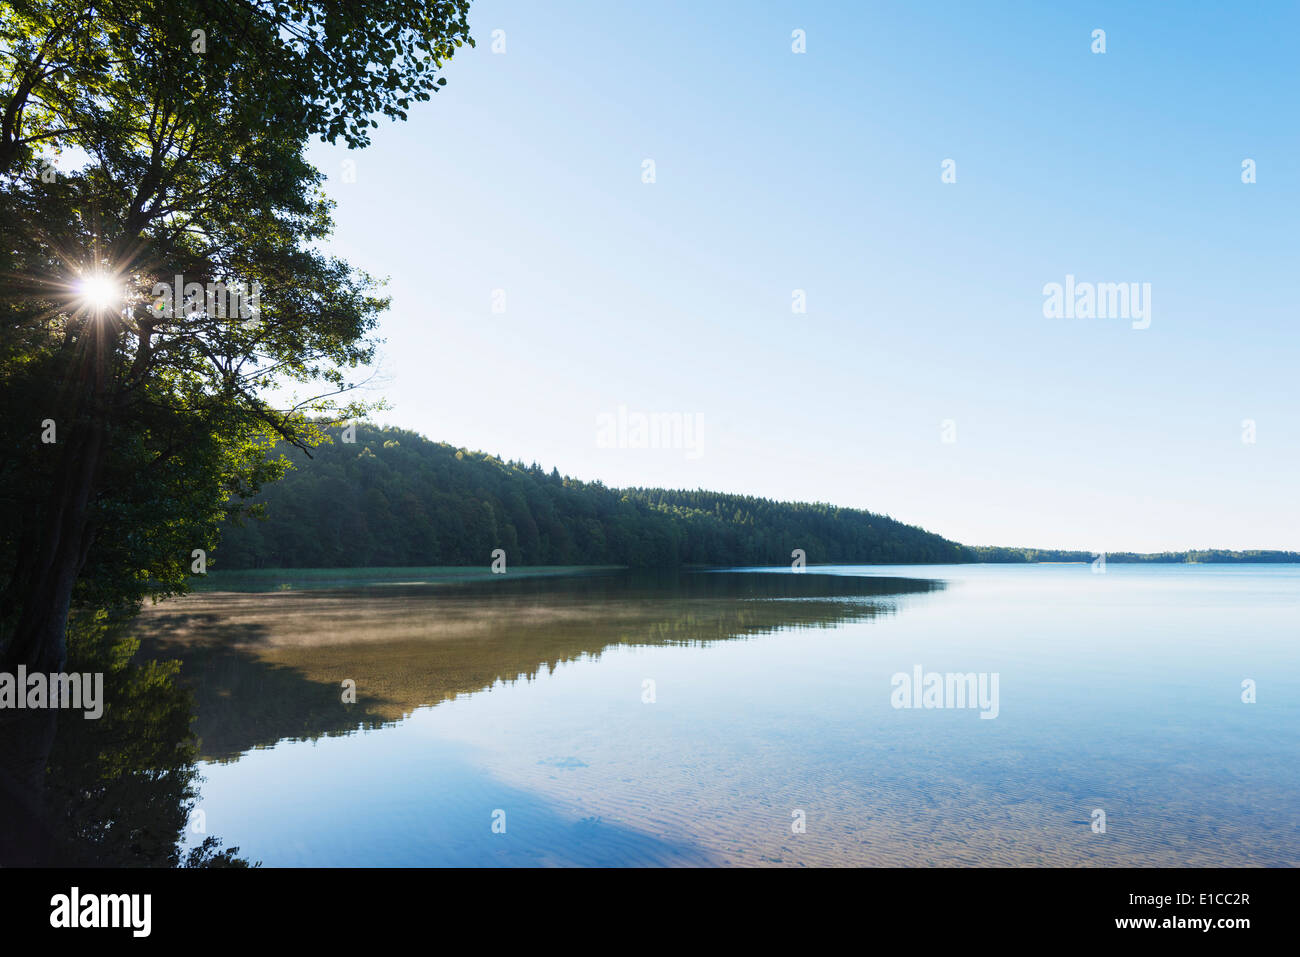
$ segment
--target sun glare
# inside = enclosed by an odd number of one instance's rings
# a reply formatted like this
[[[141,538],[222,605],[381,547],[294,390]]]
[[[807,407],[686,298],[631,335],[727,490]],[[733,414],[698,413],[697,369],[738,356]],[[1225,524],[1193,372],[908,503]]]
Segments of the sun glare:
[[[77,293],[86,307],[95,312],[102,312],[113,308],[121,301],[123,290],[121,282],[105,274],[90,274],[81,279],[76,286]]]

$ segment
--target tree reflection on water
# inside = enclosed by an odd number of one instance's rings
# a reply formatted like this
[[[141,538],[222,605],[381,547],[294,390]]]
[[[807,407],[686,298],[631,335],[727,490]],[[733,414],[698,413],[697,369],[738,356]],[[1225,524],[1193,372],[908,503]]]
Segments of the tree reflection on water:
[[[67,671],[104,674],[104,709],[100,719],[85,719],[81,711],[29,711],[7,714],[2,734],[38,741],[53,721],[58,725],[49,752],[43,788],[26,786],[12,768],[0,768],[4,786],[0,802],[4,823],[0,833],[0,864],[33,866],[176,867],[249,866],[238,855],[238,848],[222,849],[218,840],[209,836],[189,846],[184,837],[198,794],[197,742],[191,730],[194,713],[193,694],[178,681],[180,663],[176,661],[133,661],[139,641],[129,635],[130,619],[115,621],[101,613],[78,618],[69,626]]]

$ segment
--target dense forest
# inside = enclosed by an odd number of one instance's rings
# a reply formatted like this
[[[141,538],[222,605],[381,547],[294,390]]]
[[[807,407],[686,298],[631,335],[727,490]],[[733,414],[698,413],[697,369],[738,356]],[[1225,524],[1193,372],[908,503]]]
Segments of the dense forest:
[[[823,504],[785,503],[740,495],[642,488],[616,489],[563,477],[558,472],[436,443],[410,431],[357,424],[354,444],[341,442],[336,428],[333,442],[315,449],[310,460],[293,448],[279,448],[297,466],[258,495],[265,517],[226,526],[212,568],[489,565],[493,549],[504,548],[509,565],[598,564],[658,567],[693,564],[790,564],[793,549],[804,549],[809,563],[944,563],[964,560],[960,545],[881,515]]]
[[[808,563],[1087,562],[1096,556],[1082,551],[964,546],[883,515],[819,503],[793,503],[722,493],[641,488],[617,489],[564,477],[556,471],[433,442],[414,432],[356,424],[354,444],[341,441],[336,427],[333,442],[316,448],[310,457],[287,445],[276,449],[295,464],[283,479],[266,486],[257,498],[264,518],[227,523],[212,563],[213,569],[489,565],[494,548],[504,549],[509,565],[621,565],[634,566],[790,564],[793,549],[803,549]],[[1298,553],[1199,551],[1155,554],[1107,553],[1107,562],[1300,561]]]

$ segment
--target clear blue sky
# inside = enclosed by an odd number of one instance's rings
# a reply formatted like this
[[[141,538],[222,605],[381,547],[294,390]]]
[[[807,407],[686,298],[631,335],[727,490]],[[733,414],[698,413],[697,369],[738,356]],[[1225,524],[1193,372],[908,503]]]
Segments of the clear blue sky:
[[[377,390],[393,405],[378,421],[607,484],[704,488],[870,508],[968,543],[1120,550],[1207,547],[1300,549],[1299,298],[1300,129],[1297,4],[1099,3],[591,3],[475,0],[470,19],[478,45],[447,65],[448,86],[402,124],[380,124],[370,150],[312,149],[338,204],[335,252],[391,283]],[[1136,331],[1126,319],[1045,319],[1043,287],[1070,274],[1082,281],[1151,283],[1151,328]],[[631,412],[688,412],[703,421],[701,451],[599,448],[596,417],[625,405]],[[807,290],[807,313],[791,313],[792,290]],[[806,30],[807,53],[791,52],[792,30]],[[1091,53],[1093,29],[1106,30],[1106,54]],[[955,160],[957,183],[941,183],[941,162]],[[1245,158],[1257,162],[1257,183],[1240,181]],[[505,313],[492,313],[492,290],[505,289]],[[491,52],[494,29],[505,30],[506,53]],[[956,442],[941,442],[942,421],[955,421]],[[1243,419],[1255,421],[1256,442],[1242,443]],[[656,183],[641,182],[645,158],[656,163]],[[343,160],[355,161],[355,183],[344,179]]]

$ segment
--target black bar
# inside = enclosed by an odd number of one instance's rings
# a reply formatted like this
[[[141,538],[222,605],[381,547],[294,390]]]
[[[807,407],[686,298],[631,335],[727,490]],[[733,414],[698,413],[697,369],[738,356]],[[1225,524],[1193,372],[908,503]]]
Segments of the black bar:
[[[17,939],[33,935],[55,941],[75,933],[84,941],[195,943],[225,939],[326,944],[381,933],[390,940],[433,930],[436,941],[452,928],[494,940],[511,929],[595,944],[598,927],[609,922],[648,942],[696,927],[741,938],[781,931],[830,933],[837,926],[852,939],[881,941],[890,929],[932,941],[967,941],[973,944],[1130,939],[1147,943],[1204,940],[1226,947],[1285,932],[1293,923],[1296,871],[1285,869],[1048,869],[926,870],[884,869],[618,871],[444,870],[365,869],[339,870],[261,868],[249,870],[0,870],[5,933]],[[150,894],[149,936],[135,937],[131,928],[52,928],[52,898],[75,887],[81,895]],[[1178,924],[1189,920],[1217,922],[1207,930]],[[1119,926],[1119,921],[1154,919],[1154,926]],[[1218,921],[1245,919],[1245,926],[1217,926]]]

